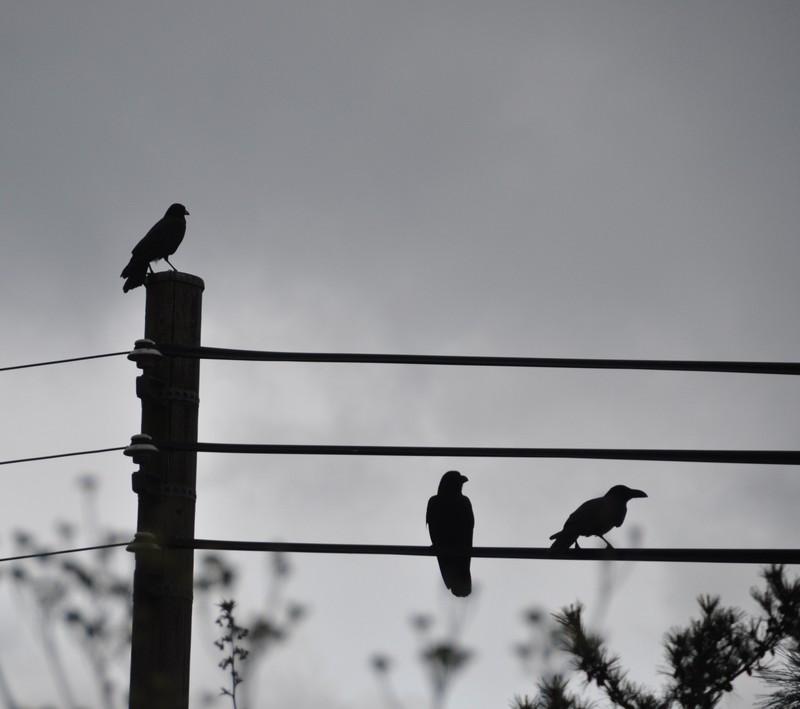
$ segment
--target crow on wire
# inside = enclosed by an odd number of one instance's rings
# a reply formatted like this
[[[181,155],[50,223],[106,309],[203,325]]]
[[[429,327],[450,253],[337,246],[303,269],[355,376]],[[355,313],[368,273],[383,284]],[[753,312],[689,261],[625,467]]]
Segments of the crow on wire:
[[[434,549],[463,550],[463,555],[442,555],[436,556],[445,586],[457,597],[465,597],[471,593],[472,587],[470,568],[471,558],[469,553],[472,547],[474,520],[473,510],[469,499],[462,494],[462,486],[468,479],[458,471],[452,470],[445,473],[441,479],[438,489],[438,493],[430,498],[427,507],[426,520]]]
[[[554,541],[550,548],[555,551],[564,551],[568,549],[574,544],[579,549],[578,536],[597,536],[605,542],[608,548],[614,548],[603,535],[609,532],[612,528],[621,526],[626,516],[627,510],[627,502],[633,498],[644,498],[648,495],[640,490],[630,488],[624,485],[615,485],[602,497],[589,500],[578,507],[568,518],[561,531],[549,537]]]
[[[185,215],[190,214],[182,204],[176,203],[170,206],[163,217],[146,234],[133,249],[131,259],[121,273],[121,277],[126,279],[122,289],[125,292],[144,284],[148,270],[152,272],[151,262],[164,259],[174,272],[175,268],[170,262],[168,256],[174,254],[184,237],[186,226]]]

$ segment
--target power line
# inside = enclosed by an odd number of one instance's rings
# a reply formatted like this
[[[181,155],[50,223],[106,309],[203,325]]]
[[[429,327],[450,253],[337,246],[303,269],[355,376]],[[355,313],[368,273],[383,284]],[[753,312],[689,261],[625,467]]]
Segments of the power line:
[[[683,549],[656,548],[648,549],[575,549],[556,553],[547,548],[521,547],[473,547],[469,554],[474,558],[529,559],[548,560],[636,561],[659,562],[777,564],[800,564],[800,549],[715,549],[711,548]],[[460,555],[464,551],[435,549],[430,546],[269,542],[256,542],[198,539],[172,539],[167,544],[167,548],[182,549],[232,551],[372,555],[434,556],[443,554]]]
[[[0,461],[0,465],[5,465],[46,460],[60,458],[88,455],[116,451],[126,450],[124,445],[119,447],[115,447],[75,452],[55,454],[17,459],[12,460]]]
[[[251,350],[163,344],[154,346],[164,355],[177,357],[224,360],[251,361],[356,363],[470,366],[507,367],[618,369],[769,374],[800,375],[800,362],[722,361],[615,359],[559,358],[490,356],[339,353],[288,352]]]
[[[555,458],[709,463],[759,465],[800,465],[800,450],[724,450],[670,449],[584,448],[476,447],[444,446],[402,446],[283,444],[236,444],[203,442],[191,443],[165,441],[155,444],[162,451],[187,451],[213,453],[277,455],[379,456],[430,457],[546,458]],[[0,465],[6,465],[126,450],[127,446],[113,447],[0,461]]]
[[[800,451],[790,450],[715,450],[659,449],[585,448],[471,447],[336,445],[266,444],[235,444],[202,442],[188,443],[166,441],[155,444],[159,449],[167,451],[188,451],[222,453],[286,455],[408,456],[443,457],[545,458],[561,458],[716,463],[760,465],[800,465]]]
[[[87,551],[99,550],[127,546],[130,541],[116,543],[77,548],[46,552],[40,552],[10,557],[0,558],[0,563],[7,562],[16,561],[34,558],[41,558]]]
[[[127,350],[123,351],[101,354],[49,361],[4,367],[0,367],[0,372],[27,368],[40,367],[80,361],[126,355],[130,352]]]

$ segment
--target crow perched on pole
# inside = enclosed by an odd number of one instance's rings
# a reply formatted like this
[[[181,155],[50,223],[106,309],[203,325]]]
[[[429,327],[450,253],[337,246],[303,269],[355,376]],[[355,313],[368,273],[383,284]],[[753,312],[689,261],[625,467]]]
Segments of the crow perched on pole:
[[[554,541],[550,548],[555,551],[564,551],[568,549],[574,544],[576,548],[580,548],[577,540],[579,536],[597,536],[605,542],[608,548],[613,548],[603,535],[609,532],[612,528],[621,526],[626,516],[627,510],[627,502],[633,498],[648,497],[643,491],[629,488],[624,485],[615,485],[603,497],[592,499],[579,506],[568,518],[561,531],[550,536]]]
[[[472,587],[470,568],[471,559],[469,553],[472,547],[474,520],[473,510],[469,499],[462,494],[462,486],[468,479],[459,472],[452,470],[445,473],[441,479],[437,494],[431,497],[428,502],[426,520],[434,549],[464,550],[464,556],[441,555],[437,558],[442,577],[446,587],[456,596],[465,597],[471,593]]]
[[[144,284],[148,269],[152,272],[151,262],[164,259],[174,272],[174,266],[168,261],[168,256],[174,254],[184,237],[186,226],[185,215],[190,214],[182,204],[176,203],[170,206],[163,217],[146,234],[133,249],[130,261],[121,273],[121,277],[126,279],[122,289],[125,292]]]

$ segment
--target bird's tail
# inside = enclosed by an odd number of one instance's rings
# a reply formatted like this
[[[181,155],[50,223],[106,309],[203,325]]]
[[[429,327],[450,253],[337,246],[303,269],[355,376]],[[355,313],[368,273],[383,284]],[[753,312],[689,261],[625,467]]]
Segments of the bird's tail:
[[[120,277],[127,279],[123,286],[123,291],[127,292],[132,289],[144,284],[147,273],[147,263],[143,264],[139,263],[136,259],[132,258],[123,270]]]
[[[137,263],[133,257],[132,257],[119,276],[122,278],[128,278],[133,275],[135,271],[139,270],[140,264]]]
[[[577,540],[577,536],[570,533],[564,530],[552,535],[548,538],[554,541],[550,548],[553,551],[559,552],[568,550]]]
[[[451,581],[449,588],[453,595],[457,597],[466,597],[471,594],[472,586],[471,577],[467,571],[467,577],[460,577]]]
[[[472,585],[470,569],[470,556],[464,558],[460,557],[438,558],[441,575],[446,586],[454,596],[461,597],[465,597],[470,595],[472,589]]]

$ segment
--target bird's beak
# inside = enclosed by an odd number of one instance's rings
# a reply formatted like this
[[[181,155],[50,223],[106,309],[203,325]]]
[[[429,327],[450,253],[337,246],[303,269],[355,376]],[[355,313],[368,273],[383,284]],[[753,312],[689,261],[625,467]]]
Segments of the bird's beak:
[[[630,498],[646,498],[649,496],[643,491],[635,489],[631,489],[629,495],[630,493]]]
[[[190,213],[189,214],[188,210],[185,209],[185,215],[189,215]]]
[[[468,478],[462,474],[461,478],[463,483],[468,481]]]

